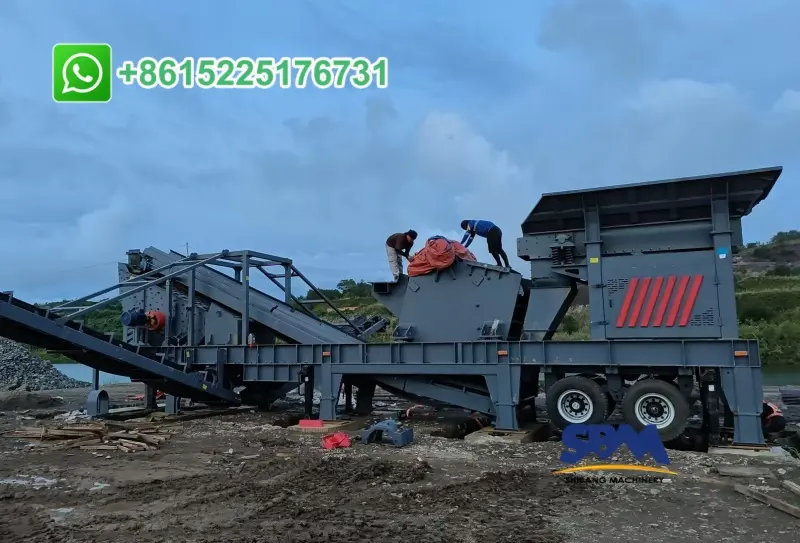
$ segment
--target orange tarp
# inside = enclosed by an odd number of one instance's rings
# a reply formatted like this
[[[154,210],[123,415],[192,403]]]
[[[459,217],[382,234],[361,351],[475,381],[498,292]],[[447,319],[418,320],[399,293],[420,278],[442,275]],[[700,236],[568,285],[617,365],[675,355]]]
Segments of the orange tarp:
[[[459,242],[453,241],[440,236],[436,236],[428,239],[425,246],[413,256],[413,260],[408,265],[408,275],[413,277],[427,274],[437,270],[442,270],[452,266],[456,259],[471,261],[477,260],[473,254]]]

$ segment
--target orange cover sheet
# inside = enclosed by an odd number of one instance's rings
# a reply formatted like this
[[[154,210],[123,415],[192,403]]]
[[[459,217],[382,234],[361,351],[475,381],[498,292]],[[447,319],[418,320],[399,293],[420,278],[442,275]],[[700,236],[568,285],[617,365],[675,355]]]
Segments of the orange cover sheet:
[[[456,259],[468,261],[477,261],[474,255],[465,247],[460,242],[452,241],[440,236],[436,236],[427,240],[425,246],[413,256],[413,260],[408,265],[408,275],[412,277],[427,274],[437,270],[442,270],[452,266]]]

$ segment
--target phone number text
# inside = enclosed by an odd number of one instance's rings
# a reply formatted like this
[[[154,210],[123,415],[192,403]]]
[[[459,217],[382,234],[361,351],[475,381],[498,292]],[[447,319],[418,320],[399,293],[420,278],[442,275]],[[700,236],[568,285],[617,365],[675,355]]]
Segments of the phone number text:
[[[175,87],[209,89],[267,89],[276,87],[284,89],[313,87],[319,89],[351,87],[357,89],[388,88],[388,60],[385,56],[373,61],[363,57],[286,57],[278,58],[266,57],[233,59],[229,57],[187,57],[181,60],[170,57],[159,58],[143,57],[137,61],[125,61],[116,71],[116,76],[124,85],[134,85],[145,89],[160,88],[170,89]]]

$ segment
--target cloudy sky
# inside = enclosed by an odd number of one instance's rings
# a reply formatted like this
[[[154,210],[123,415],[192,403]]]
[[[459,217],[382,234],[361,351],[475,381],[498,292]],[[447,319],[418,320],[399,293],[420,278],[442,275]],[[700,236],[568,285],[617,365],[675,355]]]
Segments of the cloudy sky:
[[[214,1],[1,0],[0,21],[0,288],[34,301],[74,297],[115,282],[115,263],[127,249],[148,246],[205,252],[251,248],[293,258],[300,269],[326,287],[342,278],[387,279],[383,240],[393,232],[415,227],[423,239],[436,234],[455,236],[461,218],[490,218],[504,228],[507,251],[513,254],[520,223],[542,192],[780,165],[786,168],[775,190],[745,223],[747,240],[765,239],[778,230],[800,227],[796,209],[800,176],[800,11],[795,0],[717,0],[660,2],[652,0],[462,1],[415,0],[403,2],[238,0]],[[390,85],[386,90],[149,90],[115,85],[113,102],[102,105],[61,105],[51,102],[51,47],[57,42],[106,42],[112,44],[115,64],[145,56],[361,56],[390,58]],[[478,258],[489,259],[484,243],[477,242]]]

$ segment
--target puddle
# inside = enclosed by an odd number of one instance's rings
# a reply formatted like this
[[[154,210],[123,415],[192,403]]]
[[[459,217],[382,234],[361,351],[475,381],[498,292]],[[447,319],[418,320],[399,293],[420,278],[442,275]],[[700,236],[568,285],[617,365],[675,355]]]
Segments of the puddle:
[[[56,523],[62,523],[65,521],[68,514],[73,512],[75,508],[71,507],[67,507],[65,508],[61,508],[50,510],[50,516],[52,520]]]
[[[0,479],[0,484],[30,486],[36,489],[53,486],[57,481],[54,479],[48,479],[43,477],[24,475],[18,475],[20,476],[4,479]]]

